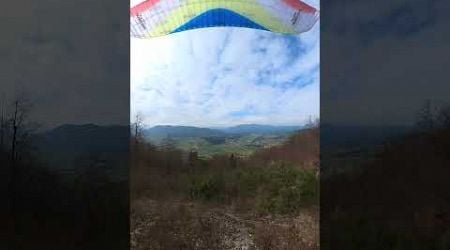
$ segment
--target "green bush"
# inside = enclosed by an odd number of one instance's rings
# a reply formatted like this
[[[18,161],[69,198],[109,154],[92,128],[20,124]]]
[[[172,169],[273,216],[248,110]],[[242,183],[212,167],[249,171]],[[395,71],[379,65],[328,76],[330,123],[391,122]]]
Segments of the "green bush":
[[[211,174],[207,175],[202,175],[197,177],[193,177],[191,180],[189,191],[190,198],[196,200],[213,201],[221,201],[223,198],[224,181],[221,175],[214,175]]]
[[[266,180],[266,176],[262,168],[245,168],[237,170],[235,176],[239,192],[240,195],[244,197],[251,197],[255,195],[259,188]]]
[[[211,171],[207,174],[191,177],[190,181],[189,194],[190,198],[194,200],[225,202],[235,201],[241,199],[253,200],[256,204],[255,208],[261,212],[268,213],[276,213],[283,214],[296,212],[302,207],[311,205],[315,203],[317,199],[317,187],[318,183],[313,171],[301,170],[292,166],[279,164],[262,168],[248,167],[230,170],[225,172],[217,171]]]
[[[313,172],[311,171],[300,170],[290,166],[279,165],[269,168],[265,173],[265,180],[257,196],[257,201],[256,205],[258,210],[264,212],[284,214],[297,212],[302,207],[312,205],[317,201],[317,191],[318,182]]]

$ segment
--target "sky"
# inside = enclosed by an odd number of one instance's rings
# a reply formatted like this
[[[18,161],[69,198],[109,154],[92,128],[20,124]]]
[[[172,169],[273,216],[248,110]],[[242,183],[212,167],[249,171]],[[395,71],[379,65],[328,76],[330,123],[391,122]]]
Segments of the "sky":
[[[145,126],[166,125],[183,125],[208,127],[217,126],[229,126],[243,124],[302,125],[311,118],[318,118],[320,107],[320,24],[319,22],[309,31],[299,35],[285,35],[252,29],[223,27],[192,30],[146,40],[131,38],[130,45],[130,114],[132,122],[138,112],[143,118]],[[306,2],[318,8],[319,2],[315,0]]]
[[[0,97],[4,96],[9,103],[16,95],[26,96],[32,104],[29,114],[29,120],[46,130],[64,124],[80,124],[93,123],[101,125],[119,124],[129,125],[129,3],[122,1],[64,1],[42,0],[38,2],[30,0],[24,0],[19,3],[14,1],[6,2],[0,9],[2,37],[0,41]]]
[[[192,124],[223,122],[232,124],[237,120],[228,113],[243,117],[245,104],[254,105],[251,116],[245,116],[248,121],[295,123],[301,122],[306,113],[319,113],[319,81],[320,85],[320,122],[362,124],[413,124],[417,111],[427,98],[437,102],[448,102],[449,85],[448,79],[450,59],[444,51],[450,51],[450,20],[448,0],[406,0],[390,1],[354,0],[322,1],[320,22],[309,32],[294,38],[255,30],[215,30],[189,31],[154,40],[160,47],[153,46],[137,51],[139,44],[143,47],[150,41],[129,40],[129,3],[125,1],[108,1],[107,9],[104,1],[25,1],[9,1],[0,10],[2,34],[0,41],[0,96],[6,95],[9,100],[14,93],[23,91],[29,93],[34,103],[31,113],[32,120],[50,128],[63,124],[130,124],[130,108],[144,107],[150,117],[160,119],[160,123],[181,122]],[[207,88],[200,87],[213,72],[219,72],[215,89],[238,92],[239,96],[209,98],[208,113],[202,111],[201,105],[187,98],[202,95],[205,100],[210,93]],[[303,77],[313,77],[316,83],[299,88],[288,88],[284,91],[276,79],[292,79],[303,72]],[[139,102],[130,103],[130,55],[132,72],[140,71],[146,74],[132,74],[132,86],[156,90],[141,96],[132,94]],[[255,74],[280,69],[265,85],[252,88],[259,80],[245,81],[256,76],[267,78],[267,74]],[[191,101],[182,108],[172,106],[177,95]],[[226,36],[229,40],[219,58],[226,63],[217,64],[215,60]],[[287,48],[301,48],[302,54],[289,62],[290,55],[298,55]],[[183,82],[169,81],[171,69]],[[171,47],[169,54],[161,55],[157,48]],[[195,122],[187,111],[205,118]],[[314,71],[320,58],[321,77]],[[173,89],[174,83],[181,85],[179,94]],[[188,85],[202,91],[184,91]],[[158,91],[171,98],[160,98]],[[272,110],[272,115],[257,115]],[[297,98],[283,98],[283,93]],[[221,103],[231,103],[228,110]],[[146,80],[153,85],[141,86]],[[319,52],[319,28],[321,48]],[[196,83],[182,86],[185,82]],[[298,80],[299,86],[305,82]],[[283,119],[275,119],[278,114]],[[153,102],[148,96],[155,97]]]
[[[450,51],[450,35],[447,31],[450,24],[450,6],[448,0],[425,1],[421,0],[380,1],[366,0],[354,1],[347,0],[321,2],[325,7],[321,17],[322,64],[321,69],[321,123],[364,125],[413,125],[417,119],[417,113],[426,100],[430,100],[435,106],[449,104],[450,85],[448,81],[448,67],[450,60],[444,51]]]

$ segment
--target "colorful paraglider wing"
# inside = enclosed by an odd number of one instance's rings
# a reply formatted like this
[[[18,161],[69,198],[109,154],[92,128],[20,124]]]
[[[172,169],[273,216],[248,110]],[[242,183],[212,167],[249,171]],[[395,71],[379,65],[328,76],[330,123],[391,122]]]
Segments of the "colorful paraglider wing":
[[[319,16],[319,11],[312,7],[298,0],[147,0],[135,6],[130,9],[130,31],[132,37],[141,38],[148,38],[165,35],[186,30],[209,27],[222,26],[242,27],[265,30],[279,33],[292,34],[298,34],[310,30],[317,21]]]

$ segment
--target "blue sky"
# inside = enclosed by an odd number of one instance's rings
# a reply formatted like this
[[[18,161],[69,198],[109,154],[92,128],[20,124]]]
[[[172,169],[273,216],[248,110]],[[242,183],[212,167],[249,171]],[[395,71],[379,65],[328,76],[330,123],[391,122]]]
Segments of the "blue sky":
[[[131,120],[138,112],[143,116],[146,127],[163,124],[174,125],[209,126],[226,126],[247,123],[290,125],[302,124],[311,117],[319,117],[320,102],[319,65],[319,39],[320,24],[318,23],[309,32],[294,36],[277,34],[258,30],[234,28],[211,28],[194,30],[146,40],[130,38],[131,102]],[[318,1],[308,1],[311,5],[319,7]]]

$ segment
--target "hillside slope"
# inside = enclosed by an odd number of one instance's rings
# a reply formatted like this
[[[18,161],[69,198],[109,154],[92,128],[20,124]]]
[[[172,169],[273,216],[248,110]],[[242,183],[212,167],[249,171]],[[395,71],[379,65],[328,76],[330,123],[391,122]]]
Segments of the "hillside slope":
[[[302,130],[290,136],[286,142],[280,145],[260,150],[255,153],[252,158],[257,159],[261,159],[265,161],[282,161],[291,163],[306,169],[318,169],[320,148],[319,131],[318,127],[311,128]]]
[[[208,128],[204,128],[189,126],[178,126],[160,125],[144,130],[144,135],[147,139],[157,141],[161,140],[167,137],[177,138],[198,137],[210,137],[223,136],[227,135],[222,131]]]

